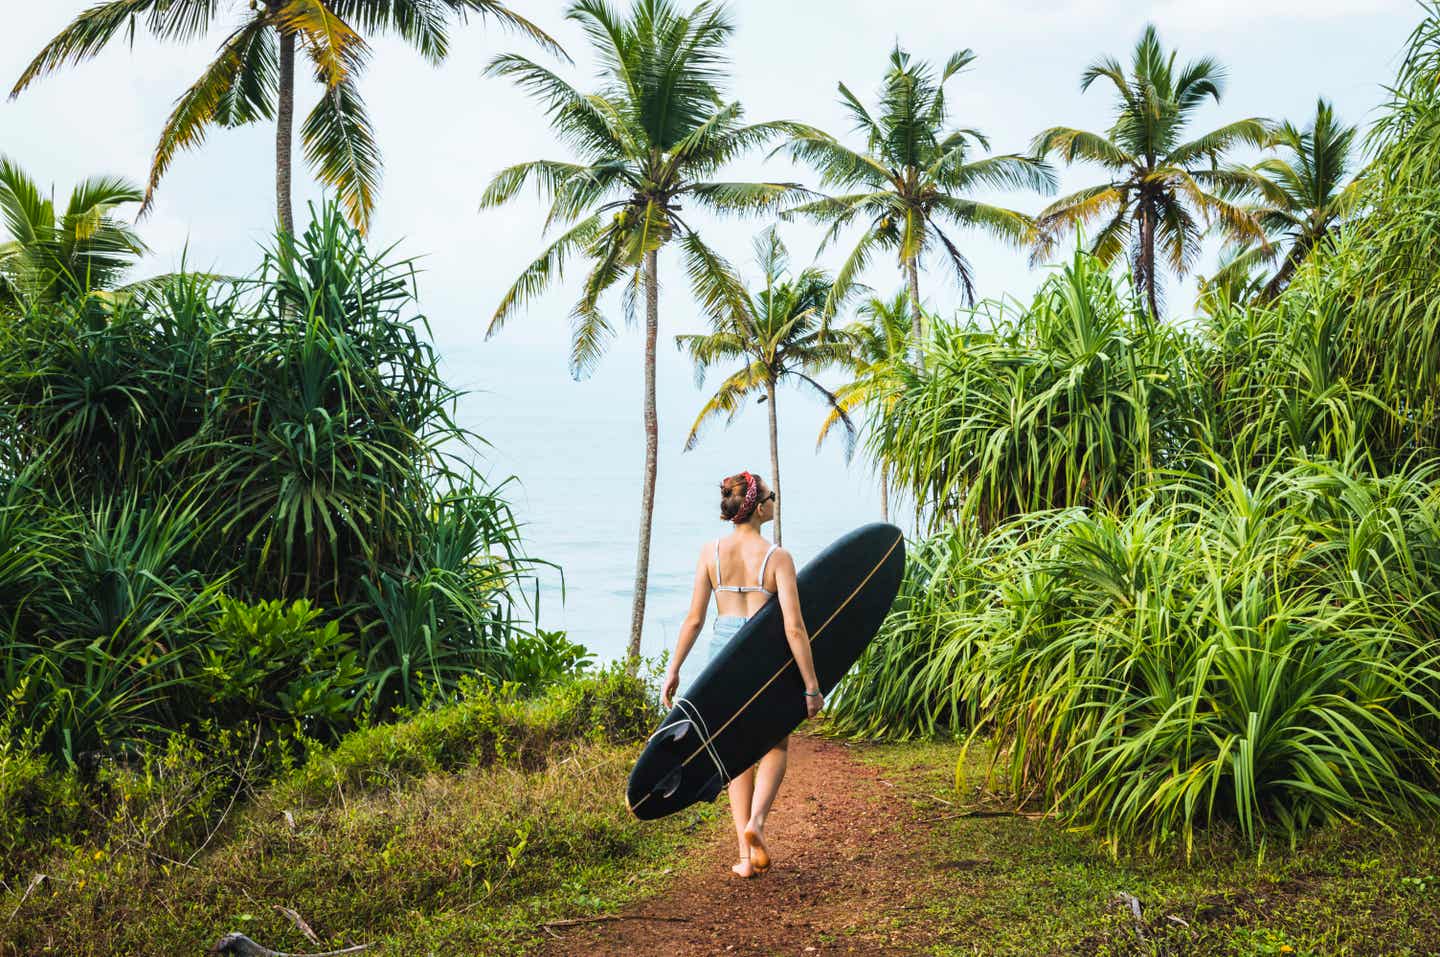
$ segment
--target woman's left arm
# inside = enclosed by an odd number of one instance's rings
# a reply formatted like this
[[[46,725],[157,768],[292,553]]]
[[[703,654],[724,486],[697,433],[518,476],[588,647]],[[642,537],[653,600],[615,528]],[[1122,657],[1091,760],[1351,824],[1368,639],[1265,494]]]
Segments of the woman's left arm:
[[[824,703],[813,661],[809,637],[799,602],[795,567],[793,558],[784,548],[775,550],[770,566],[774,570],[778,597],[782,613],[786,639],[805,685],[805,698],[808,716],[813,717],[820,711]]]
[[[662,689],[662,702],[666,708],[673,707],[673,698],[678,688],[680,667],[694,644],[703,627],[712,590],[712,586],[708,573],[707,553],[703,548],[696,566],[690,607],[679,629],[675,653],[668,666]]]

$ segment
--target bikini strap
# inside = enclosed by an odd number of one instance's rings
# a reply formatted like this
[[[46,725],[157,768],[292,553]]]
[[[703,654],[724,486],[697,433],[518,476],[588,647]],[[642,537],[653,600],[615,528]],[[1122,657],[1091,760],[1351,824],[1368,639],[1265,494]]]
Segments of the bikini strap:
[[[760,589],[769,593],[764,587],[764,577],[767,564],[771,555],[779,546],[773,543],[762,560],[757,580],[757,584]]]
[[[717,538],[714,544],[714,550],[716,574],[716,585],[717,589],[721,586],[722,582],[721,578],[719,548],[719,539]]]

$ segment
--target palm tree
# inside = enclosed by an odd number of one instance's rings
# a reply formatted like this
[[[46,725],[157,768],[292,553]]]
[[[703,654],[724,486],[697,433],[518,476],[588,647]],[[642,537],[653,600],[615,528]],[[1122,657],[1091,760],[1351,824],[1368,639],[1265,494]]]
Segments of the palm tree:
[[[909,362],[911,323],[908,292],[902,289],[890,298],[871,296],[857,308],[858,320],[837,331],[837,336],[849,344],[846,364],[854,377],[835,391],[835,402],[821,427],[816,443],[817,451],[835,426],[860,407],[869,406],[881,413],[891,405],[900,381],[900,374]],[[889,521],[889,478],[884,462],[880,462],[882,520]],[[846,428],[846,458],[853,453],[853,429]]]
[[[69,295],[81,295],[92,289],[110,289],[148,249],[131,227],[110,215],[121,205],[140,202],[144,195],[138,187],[118,177],[98,176],[85,180],[73,189],[63,213],[57,214],[54,199],[45,197],[38,183],[9,158],[0,156],[0,215],[9,239],[0,244],[0,310],[17,312],[23,302],[51,302]]]
[[[276,187],[278,220],[283,231],[293,234],[291,171],[295,56],[297,44],[308,54],[324,93],[300,129],[305,157],[321,181],[335,188],[352,222],[363,231],[372,215],[381,169],[379,151],[355,80],[368,59],[369,48],[358,32],[394,32],[436,64],[448,51],[448,18],[464,20],[472,13],[520,30],[552,49],[559,49],[545,32],[497,0],[250,0],[239,22],[222,43],[217,57],[178,100],[163,129],[153,157],[142,212],[149,208],[160,180],[179,150],[201,146],[209,126],[234,127],[272,118],[276,124]],[[34,58],[11,90],[12,99],[39,77],[64,65],[90,59],[118,35],[133,39],[136,27],[142,25],[157,39],[184,42],[204,37],[219,18],[220,5],[212,0],[106,0],[82,12]]]
[[[644,420],[646,452],[629,657],[638,662],[645,601],[658,448],[655,396],[655,353],[659,314],[658,251],[673,239],[681,245],[692,280],[699,281],[722,268],[722,262],[681,214],[681,201],[719,213],[765,211],[807,193],[795,184],[727,182],[711,179],[728,161],[778,136],[797,135],[809,129],[788,121],[743,125],[741,104],[723,100],[720,88],[730,64],[724,48],[735,29],[725,8],[707,0],[683,14],[668,0],[637,0],[628,18],[620,16],[605,0],[582,0],[570,6],[567,17],[581,25],[594,48],[606,82],[598,92],[586,95],[549,69],[518,55],[501,56],[490,64],[489,73],[510,78],[545,105],[552,126],[579,156],[579,162],[536,160],[502,170],[482,195],[482,209],[506,203],[532,178],[551,205],[545,228],[558,224],[567,228],[524,271],[503,297],[490,322],[486,337],[495,335],[514,312],[562,276],[567,259],[582,258],[589,268],[574,314],[570,369],[577,377],[591,371],[615,332],[599,309],[599,297],[616,283],[628,280],[625,309],[629,315],[641,290],[645,299]]]
[[[1248,209],[1266,235],[1266,242],[1233,243],[1225,269],[1244,270],[1279,261],[1279,267],[1257,295],[1263,302],[1274,298],[1286,287],[1298,266],[1356,208],[1359,191],[1356,180],[1350,179],[1353,168],[1352,146],[1358,128],[1337,122],[1331,103],[1319,97],[1314,119],[1303,131],[1287,121],[1275,130],[1269,143],[1289,155],[1267,158],[1250,169],[1237,170],[1247,177],[1245,191],[1259,200]]]
[[[894,249],[909,285],[917,363],[924,364],[920,349],[923,338],[919,269],[925,253],[939,246],[955,270],[967,301],[974,303],[974,280],[971,265],[942,225],[981,229],[1017,246],[1032,239],[1033,219],[1024,213],[976,201],[965,194],[976,187],[1022,188],[1053,192],[1056,178],[1048,165],[1017,153],[975,158],[974,148],[990,149],[988,139],[974,129],[948,127],[949,113],[943,86],[976,58],[969,49],[952,54],[937,79],[929,64],[912,58],[897,45],[891,54],[876,115],[867,110],[842,82],[838,86],[842,103],[867,141],[863,149],[853,149],[820,132],[797,136],[786,146],[791,156],[812,166],[820,173],[822,186],[843,191],[788,210],[785,216],[803,216],[829,226],[820,246],[822,250],[857,218],[865,225],[859,239],[836,276],[836,295],[846,294],[877,248]]]
[[[1041,157],[1056,151],[1068,164],[1080,160],[1098,164],[1111,173],[1107,181],[1061,198],[1041,213],[1036,257],[1048,254],[1058,234],[1102,218],[1106,220],[1090,242],[1091,251],[1106,264],[1127,251],[1139,286],[1144,290],[1152,314],[1158,316],[1157,243],[1178,276],[1188,272],[1199,253],[1204,226],[1196,219],[1214,220],[1225,235],[1238,240],[1262,240],[1261,230],[1250,213],[1216,194],[1242,186],[1244,174],[1218,166],[1225,152],[1238,145],[1264,146],[1269,136],[1266,120],[1254,117],[1235,121],[1197,137],[1183,139],[1194,113],[1207,100],[1221,101],[1225,70],[1208,56],[1177,67],[1175,52],[1165,53],[1155,27],[1147,25],[1134,51],[1129,75],[1116,59],[1106,57],[1092,64],[1082,75],[1082,92],[1101,78],[1113,83],[1118,97],[1116,119],[1106,135],[1061,126],[1047,129],[1035,138],[1032,150]]]
[[[773,226],[754,240],[755,259],[762,273],[763,288],[751,294],[727,267],[707,271],[697,292],[711,316],[713,330],[706,334],[676,336],[676,345],[687,352],[695,365],[697,382],[702,384],[708,368],[723,362],[742,361],[742,367],[728,375],[697,415],[685,442],[686,452],[696,447],[703,426],[723,413],[730,423],[750,396],[761,393],[759,401],[767,404],[772,478],[776,498],[774,519],[776,544],[782,541],[777,398],[777,387],[785,378],[794,378],[818,391],[831,407],[831,412],[853,436],[853,426],[834,394],[812,376],[826,367],[844,363],[850,355],[850,343],[828,331],[823,312],[833,292],[833,279],[814,266],[791,276],[788,251]]]

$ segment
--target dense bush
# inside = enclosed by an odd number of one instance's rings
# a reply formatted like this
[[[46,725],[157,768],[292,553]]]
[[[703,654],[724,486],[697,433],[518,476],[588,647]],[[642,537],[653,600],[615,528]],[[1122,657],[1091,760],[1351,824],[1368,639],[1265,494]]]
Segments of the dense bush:
[[[1159,489],[1149,502],[1122,513],[1070,510],[1026,517],[978,537],[955,529],[923,547],[903,604],[833,708],[836,729],[852,733],[920,733],[966,729],[999,736],[1011,788],[1096,824],[1117,846],[1180,837],[1189,845],[1197,826],[1230,820],[1257,843],[1273,824],[1292,837],[1311,824],[1335,818],[1389,820],[1420,808],[1440,811],[1440,589],[1440,505],[1431,471],[1385,478],[1357,478],[1332,465],[1312,463],[1246,481],[1222,474],[1225,494],[1198,505]]]
[[[832,704],[833,727],[842,733],[910,735],[952,731],[994,735],[1012,791],[1102,831],[1114,847],[1193,842],[1196,828],[1222,821],[1259,846],[1276,830],[1293,839],[1312,824],[1340,818],[1383,822],[1440,811],[1440,511],[1433,460],[1440,443],[1440,271],[1440,9],[1415,32],[1388,111],[1371,136],[1374,161],[1362,179],[1363,214],[1315,252],[1278,301],[1265,305],[1210,301],[1210,314],[1184,334],[1154,328],[1083,258],[1045,283],[1032,305],[986,329],[972,318],[939,330],[925,372],[904,374],[875,434],[875,447],[934,533],[916,548],[898,606]]]
[[[1196,351],[1190,337],[1151,319],[1141,300],[1090,257],[1078,252],[1070,263],[1048,278],[1028,305],[999,304],[935,327],[923,373],[904,366],[892,390],[877,399],[885,413],[870,442],[896,487],[910,492],[918,518],[932,529],[969,517],[987,526],[1014,515],[1072,504],[1120,502],[1137,479],[1142,481],[1193,452],[1204,439],[1206,422],[1194,417],[1204,406],[1191,364]]]
[[[45,749],[66,759],[151,739],[189,723],[254,720],[324,738],[355,720],[451,693],[467,675],[515,676],[536,684],[574,671],[581,661],[563,653],[563,638],[533,638],[522,584],[532,570],[501,485],[490,485],[470,464],[476,441],[450,418],[457,394],[441,380],[422,319],[407,314],[413,294],[409,263],[372,255],[332,207],[296,239],[283,234],[252,279],[230,281],[186,273],[126,295],[73,296],[35,305],[0,327],[0,685],[0,695],[26,685],[16,707]]]

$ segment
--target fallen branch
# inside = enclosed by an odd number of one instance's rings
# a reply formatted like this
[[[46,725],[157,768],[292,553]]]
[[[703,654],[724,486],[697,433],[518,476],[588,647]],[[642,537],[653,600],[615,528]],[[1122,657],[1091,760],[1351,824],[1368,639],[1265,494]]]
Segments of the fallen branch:
[[[544,922],[541,926],[546,929],[594,923],[627,920],[647,920],[661,922],[689,922],[690,918],[684,917],[640,915],[601,915],[595,917],[567,919]]]
[[[206,952],[210,955],[229,954],[239,957],[340,957],[340,955],[353,954],[368,949],[369,944],[361,944],[338,950],[308,954],[297,954],[274,951],[260,945],[243,934],[232,932],[223,937]]]
[[[1038,820],[1047,817],[1046,812],[1032,812],[1009,810],[977,810],[971,809],[952,812],[920,820],[919,824],[928,824],[942,821],[969,818],[995,818],[1018,817],[1030,820]]]
[[[1136,896],[1122,890],[1115,893],[1114,898],[1120,903],[1128,908],[1133,918],[1136,932],[1141,941],[1146,940],[1145,922],[1143,916],[1142,905]]]
[[[273,907],[285,916],[311,943],[320,944],[320,939],[300,914],[294,909],[277,904]]]
[[[7,919],[7,925],[13,920],[33,892],[41,883],[47,879],[47,875],[43,873],[37,873],[30,881],[21,899],[16,905]]]

